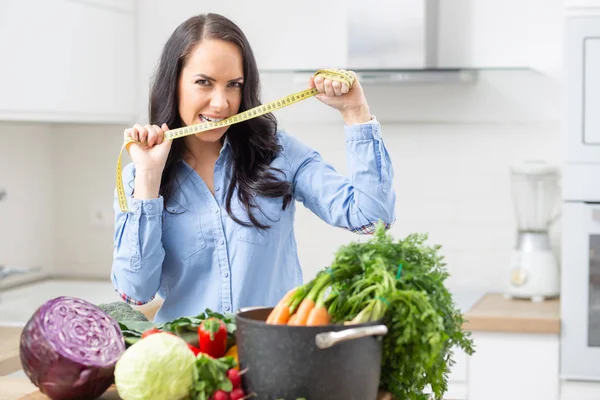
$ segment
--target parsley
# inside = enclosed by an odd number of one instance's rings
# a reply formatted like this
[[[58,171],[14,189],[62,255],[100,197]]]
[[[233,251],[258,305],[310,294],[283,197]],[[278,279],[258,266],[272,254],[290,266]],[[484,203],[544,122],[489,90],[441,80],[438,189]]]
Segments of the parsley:
[[[441,245],[430,246],[426,244],[427,234],[411,234],[403,240],[394,241],[384,228],[383,224],[379,224],[373,237],[365,242],[353,242],[339,249],[328,271],[357,271],[361,272],[333,280],[327,302],[332,321],[339,323],[349,321],[356,323],[381,320],[388,326],[388,333],[383,340],[383,354],[380,387],[399,399],[421,400],[431,398],[440,400],[448,388],[448,374],[453,363],[453,349],[459,347],[470,355],[474,352],[470,334],[462,330],[463,319],[444,283],[449,276],[442,257],[439,253]],[[426,394],[428,387],[433,395]]]

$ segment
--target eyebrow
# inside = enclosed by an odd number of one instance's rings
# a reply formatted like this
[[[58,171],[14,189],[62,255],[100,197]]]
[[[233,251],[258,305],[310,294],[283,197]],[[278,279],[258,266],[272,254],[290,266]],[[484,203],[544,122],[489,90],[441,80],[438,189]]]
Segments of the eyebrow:
[[[210,81],[216,81],[216,79],[208,76],[204,74],[197,74],[193,76],[196,77],[201,77]],[[239,81],[244,79],[241,75],[240,77],[233,79],[232,79],[227,82],[232,82]]]

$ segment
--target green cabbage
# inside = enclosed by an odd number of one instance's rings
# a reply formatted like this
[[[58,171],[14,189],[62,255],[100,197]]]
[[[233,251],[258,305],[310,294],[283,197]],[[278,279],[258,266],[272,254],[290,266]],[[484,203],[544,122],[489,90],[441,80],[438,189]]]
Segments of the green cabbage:
[[[116,386],[120,397],[124,400],[143,400],[147,399],[160,400],[179,400],[189,396],[194,380],[195,356],[189,349],[185,341],[179,337],[166,333],[157,333],[147,337],[134,344],[125,351],[117,363],[114,372]]]

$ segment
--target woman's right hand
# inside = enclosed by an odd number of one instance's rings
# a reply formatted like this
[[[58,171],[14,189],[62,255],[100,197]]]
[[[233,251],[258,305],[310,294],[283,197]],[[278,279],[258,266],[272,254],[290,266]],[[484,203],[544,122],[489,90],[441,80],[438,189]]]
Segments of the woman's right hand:
[[[131,138],[137,142],[130,144],[128,150],[133,163],[134,163],[136,171],[144,171],[147,173],[152,173],[158,176],[162,174],[171,146],[173,140],[164,140],[164,132],[169,130],[168,126],[164,123],[161,128],[157,125],[148,125],[143,126],[136,124],[131,128],[124,130],[124,140]]]

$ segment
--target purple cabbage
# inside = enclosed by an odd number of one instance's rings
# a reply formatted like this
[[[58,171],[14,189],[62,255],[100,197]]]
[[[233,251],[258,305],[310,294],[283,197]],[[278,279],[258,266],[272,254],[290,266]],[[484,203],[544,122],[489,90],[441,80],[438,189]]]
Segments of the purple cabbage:
[[[54,400],[71,399],[94,399],[103,394],[114,381],[113,373],[116,363],[125,349],[124,338],[117,322],[97,306],[78,298],[63,296],[48,301],[39,307],[27,323],[20,337],[20,358],[23,369],[32,382],[44,394]]]

